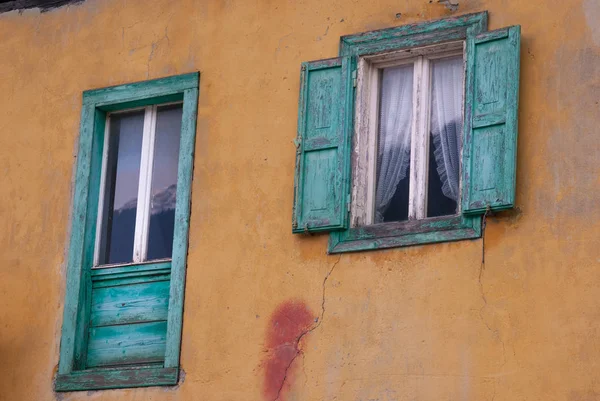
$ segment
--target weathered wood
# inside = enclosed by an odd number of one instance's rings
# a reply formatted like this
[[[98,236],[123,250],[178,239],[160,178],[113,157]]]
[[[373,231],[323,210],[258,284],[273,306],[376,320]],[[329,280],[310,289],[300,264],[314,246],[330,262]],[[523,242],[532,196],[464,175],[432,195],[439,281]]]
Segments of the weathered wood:
[[[160,366],[143,366],[141,367],[132,367],[91,369],[67,374],[61,374],[57,375],[55,383],[55,390],[59,392],[89,390],[110,389],[134,387],[142,387],[172,385],[177,385],[179,368],[164,368]]]
[[[71,224],[71,236],[67,269],[67,285],[57,386],[57,390],[140,386],[176,383],[178,367],[188,229],[189,225],[189,208],[198,88],[198,73],[84,92]],[[148,105],[161,103],[166,100],[183,100],[182,156],[179,161],[179,170],[173,262],[176,279],[169,284],[169,307],[165,318],[165,288],[158,290],[155,298],[138,299],[138,304],[129,298],[121,309],[117,307],[117,298],[124,296],[116,286],[138,285],[138,288],[156,288],[157,282],[170,280],[171,261],[124,266],[112,266],[100,269],[92,269],[96,231],[106,110],[116,110],[134,105]],[[126,373],[121,377],[119,372],[104,370],[85,371],[88,366],[111,363],[141,363],[149,361],[163,363],[168,343],[170,370],[143,370],[143,374]],[[168,330],[166,321],[143,324],[155,325],[153,337],[148,329],[141,325],[123,325],[132,319],[169,319]],[[93,318],[91,312],[93,294],[97,306],[101,304],[97,299],[103,292],[112,308],[96,309]],[[90,323],[106,324],[117,322],[122,325],[96,327],[93,334],[89,328]],[[116,348],[125,343],[125,353],[118,358]],[[129,330],[130,334],[122,332],[127,341],[119,340],[118,330]],[[95,378],[86,384],[89,373]],[[109,309],[114,309],[115,315],[110,317]],[[112,342],[113,348],[104,346]]]
[[[80,284],[80,294],[78,315],[77,317],[73,369],[81,369],[85,367],[86,358],[92,285],[89,271],[86,267],[93,263],[94,253],[94,247],[97,219],[98,203],[104,138],[106,115],[105,113],[96,109],[93,116],[94,126],[93,132],[87,132],[86,134],[92,135],[92,150],[90,154],[90,169],[88,185],[87,202],[83,243],[82,267],[82,280]]]
[[[159,281],[166,281],[170,280],[171,264],[171,260],[150,263],[134,264],[123,266],[118,266],[91,269],[92,288],[112,287],[142,283],[147,283]]]
[[[114,287],[93,288],[92,295],[90,324],[93,327],[151,321],[166,320],[168,311],[169,287],[170,281],[156,281],[156,282],[121,285]]]
[[[98,105],[98,109],[108,112],[113,112],[117,111],[130,109],[141,108],[154,105],[161,104],[171,103],[183,101],[183,93],[181,92],[163,96],[159,96],[144,98],[139,99],[130,101],[126,101],[119,103],[111,103]]]
[[[351,205],[351,217],[350,226],[352,227],[372,224],[374,212],[374,205],[376,174],[376,160],[378,141],[377,125],[379,112],[379,88],[380,70],[365,58],[359,58],[357,69],[355,107],[352,146],[352,182]]]
[[[104,277],[100,277],[97,279],[92,279],[92,289],[101,288],[121,286],[126,286],[135,284],[148,283],[163,281],[170,281],[170,274],[171,273],[167,272],[162,274],[158,273],[150,275],[136,275],[126,276],[119,278],[112,279]]]
[[[512,208],[514,204],[516,179],[516,164],[518,125],[519,57],[520,49],[520,27],[516,26],[469,37],[467,41],[467,62],[465,120],[465,134],[463,142],[463,178],[462,211],[466,214],[483,214],[487,210],[497,211]]]
[[[171,264],[171,260],[162,260],[164,261],[159,261],[137,264],[121,265],[117,265],[109,267],[96,268],[91,270],[92,280],[102,280],[115,279],[134,276],[138,277],[146,275],[161,274],[166,272],[170,272]]]
[[[166,343],[166,321],[109,326],[95,327],[90,328],[87,358],[87,367],[108,366],[123,364],[131,365],[140,363],[163,362]]]
[[[429,162],[430,112],[430,96],[431,92],[430,83],[430,72],[429,61],[426,57],[420,56],[415,61],[414,68],[413,91],[413,114],[411,146],[409,194],[409,219],[422,219],[426,217],[428,192],[427,190]]]
[[[477,34],[487,29],[487,12],[483,12],[424,22],[340,37],[340,56],[374,54],[391,50],[429,45],[457,40],[466,39],[467,31]]]
[[[82,289],[82,279],[84,275],[83,264],[85,241],[85,233],[88,202],[88,195],[91,171],[93,144],[93,133],[95,121],[94,117],[95,109],[93,105],[83,105],[81,113],[80,134],[76,168],[75,187],[73,194],[73,205],[71,217],[71,230],[67,270],[67,278],[61,342],[59,373],[68,373],[73,369],[75,358],[76,339],[78,318],[82,305],[80,301]]]
[[[109,105],[114,105],[127,102],[131,102],[139,100],[179,94],[189,89],[198,88],[199,73],[196,72],[187,74],[121,85],[85,91],[83,94],[83,104],[93,104],[97,107],[101,107]]]
[[[166,350],[165,355],[165,367],[178,367],[181,339],[186,266],[188,247],[193,167],[195,144],[198,95],[198,89],[189,89],[184,92],[184,101],[182,115],[182,121],[178,170],[176,201],[171,273],[171,283],[170,287]]]
[[[348,224],[348,209],[347,205],[349,188],[350,131],[353,102],[353,93],[351,60],[347,58],[339,58],[302,63],[301,75],[296,162],[296,170],[294,186],[294,203],[292,229],[294,233],[327,231],[346,228]]]
[[[328,252],[330,254],[346,252],[381,249],[404,246],[409,246],[478,238],[481,236],[481,220],[479,216],[474,217],[464,216],[451,216],[393,223],[378,224],[364,227],[352,228],[343,232],[330,233]]]
[[[443,55],[461,49],[457,45],[469,35],[476,35],[487,30],[487,12],[483,12],[426,22],[341,37],[339,56],[359,56],[363,63],[379,62],[384,66],[415,55],[430,57],[433,51],[442,48]],[[437,219],[424,219],[419,221],[395,223],[372,226],[374,228],[356,227],[368,220],[365,214],[355,212],[369,203],[365,199],[353,199],[352,216],[357,217],[351,228],[342,232],[334,232],[330,233],[329,252],[333,253],[424,244],[429,243],[475,238],[480,236],[479,218],[450,216]],[[363,170],[368,163],[368,158],[362,157],[360,153],[368,143],[360,140],[354,142],[353,162],[361,164]],[[367,107],[363,107],[357,117],[359,127],[354,128],[354,135],[363,134],[358,132],[369,118]],[[353,186],[353,196],[366,197],[370,190],[364,181]],[[364,84],[365,76],[359,71],[358,80]],[[359,87],[357,94],[361,100],[363,96]]]

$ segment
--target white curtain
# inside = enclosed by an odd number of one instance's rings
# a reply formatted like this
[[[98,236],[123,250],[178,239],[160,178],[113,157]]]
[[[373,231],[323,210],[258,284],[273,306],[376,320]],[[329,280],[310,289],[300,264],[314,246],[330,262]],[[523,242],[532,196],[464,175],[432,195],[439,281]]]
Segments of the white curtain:
[[[377,167],[377,178],[375,208],[375,223],[383,222],[383,216],[389,205],[398,185],[406,176],[410,159],[411,141],[413,78],[413,64],[384,69],[381,87],[381,97],[379,123],[379,137]]]
[[[438,60],[432,63],[432,90],[431,113],[431,133],[437,170],[442,183],[442,191],[445,196],[458,202],[459,194],[460,150],[462,143],[462,131],[463,127],[462,116],[463,68],[463,62],[462,57]]]

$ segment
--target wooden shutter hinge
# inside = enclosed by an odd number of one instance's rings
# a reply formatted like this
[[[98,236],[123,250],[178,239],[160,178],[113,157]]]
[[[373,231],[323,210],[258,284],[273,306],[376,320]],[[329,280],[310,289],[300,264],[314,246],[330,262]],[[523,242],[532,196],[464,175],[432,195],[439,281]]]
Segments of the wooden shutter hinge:
[[[353,87],[356,87],[357,85],[357,70],[354,70],[352,73]]]

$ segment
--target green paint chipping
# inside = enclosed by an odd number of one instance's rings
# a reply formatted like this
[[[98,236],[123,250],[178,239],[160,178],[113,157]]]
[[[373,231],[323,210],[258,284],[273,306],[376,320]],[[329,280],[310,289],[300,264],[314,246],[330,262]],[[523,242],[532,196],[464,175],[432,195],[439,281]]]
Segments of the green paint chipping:
[[[193,73],[154,80],[88,91],[84,92],[73,204],[71,235],[67,271],[67,286],[61,340],[60,363],[55,385],[56,391],[68,391],[113,388],[140,387],[176,384],[178,377],[186,261],[188,240],[191,188],[196,126],[199,74]],[[183,110],[175,214],[174,243],[171,261],[166,261],[92,270],[95,240],[106,112],[183,100]]]
[[[341,37],[339,54],[342,58],[302,64],[297,149],[293,227],[294,233],[330,231],[329,252],[334,253],[378,249],[479,238],[481,234],[481,216],[488,207],[495,211],[510,208],[514,206],[519,71],[519,49],[520,27],[512,27],[487,33],[487,12],[477,13]],[[351,138],[353,131],[354,97],[345,66],[350,64],[349,71],[354,71],[358,57],[385,52],[430,45],[457,40],[466,41],[466,58],[467,62],[463,143],[461,215],[405,222],[380,224],[368,227],[348,228],[349,176],[350,170]],[[348,121],[348,128],[340,129],[341,121]],[[338,88],[348,88],[344,94]],[[339,86],[340,79],[346,80]]]
[[[464,214],[482,214],[488,209],[498,211],[514,207],[516,179],[516,157],[517,153],[519,73],[520,27],[515,26],[468,37],[467,44],[466,103],[465,134],[463,145],[463,186],[462,209]]]
[[[298,125],[294,203],[292,230],[296,233],[304,233],[345,229],[348,223],[347,204],[349,187],[350,129],[352,115],[353,89],[350,57],[316,61],[302,64]]]

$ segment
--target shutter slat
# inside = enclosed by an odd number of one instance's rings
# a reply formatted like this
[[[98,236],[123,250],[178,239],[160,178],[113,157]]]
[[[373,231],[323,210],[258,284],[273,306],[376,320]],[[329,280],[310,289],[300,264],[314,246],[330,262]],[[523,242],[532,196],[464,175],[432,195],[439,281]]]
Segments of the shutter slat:
[[[349,190],[350,126],[350,119],[352,115],[352,84],[349,57],[340,58],[303,63],[301,74],[296,164],[296,170],[294,194],[293,233],[340,230],[346,228],[348,219],[346,204]]]
[[[463,185],[462,212],[466,214],[480,214],[489,209],[493,211],[508,209],[514,206],[516,175],[517,120],[518,108],[520,32],[520,25],[486,33],[467,38],[467,56],[465,126],[465,137],[463,147]]]

